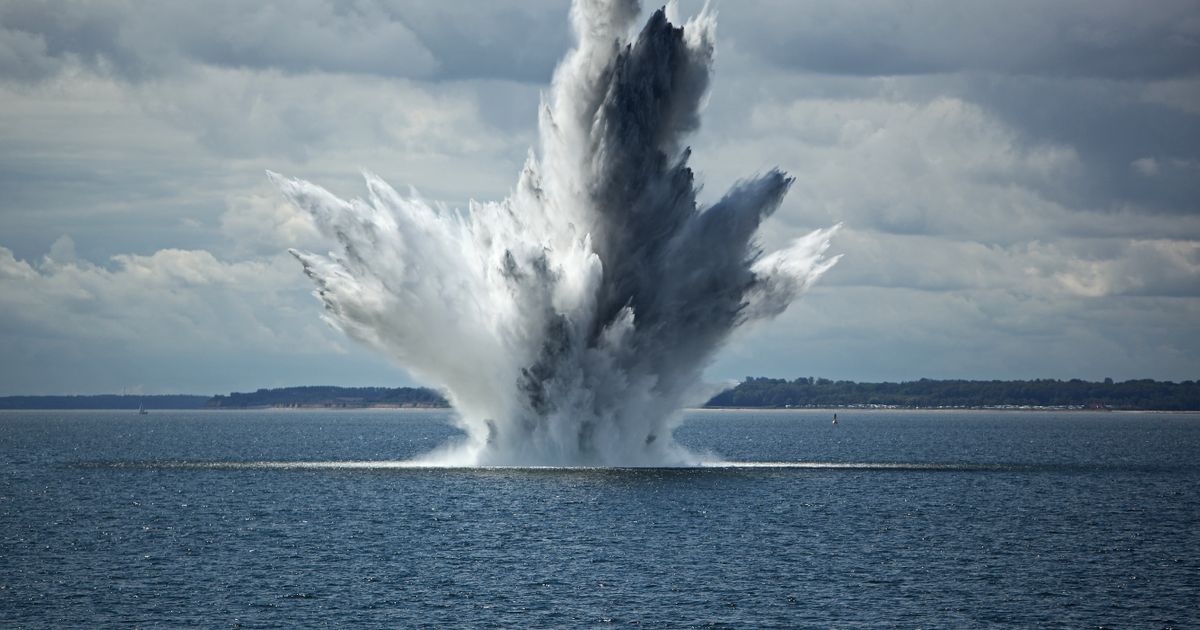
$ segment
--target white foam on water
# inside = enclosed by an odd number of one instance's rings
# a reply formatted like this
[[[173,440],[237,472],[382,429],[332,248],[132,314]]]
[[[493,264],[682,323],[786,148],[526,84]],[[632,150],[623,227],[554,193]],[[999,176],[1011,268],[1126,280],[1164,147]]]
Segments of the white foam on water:
[[[671,470],[675,471],[791,469],[834,470],[900,470],[917,471],[1007,469],[1021,468],[1015,465],[990,465],[959,463],[873,462],[787,461],[711,461],[679,466],[580,466],[558,465],[464,465],[425,460],[322,460],[300,461],[277,460],[241,461],[211,460],[174,460],[160,461],[141,461],[99,462],[92,465],[115,467],[235,470],[258,470],[269,469],[292,470],[412,470],[473,472],[478,471],[632,471]]]

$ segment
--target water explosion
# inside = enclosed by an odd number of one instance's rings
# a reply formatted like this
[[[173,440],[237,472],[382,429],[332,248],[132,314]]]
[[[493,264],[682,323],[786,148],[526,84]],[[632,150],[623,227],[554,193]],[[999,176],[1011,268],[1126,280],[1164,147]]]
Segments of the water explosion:
[[[700,209],[684,137],[697,128],[713,60],[715,17],[707,8],[678,28],[668,18],[671,8],[657,10],[636,36],[629,36],[640,9],[637,0],[576,0],[570,13],[577,46],[560,62],[539,114],[540,152],[531,153],[510,197],[497,203],[472,203],[468,213],[454,212],[399,193],[375,175],[365,174],[368,198],[346,201],[311,183],[269,174],[292,203],[310,213],[323,233],[339,242],[340,252],[323,255],[292,250],[315,283],[329,323],[354,338],[395,357],[419,380],[442,387],[456,410],[467,440],[431,458],[457,465],[689,465],[699,460],[671,438],[685,405],[702,402],[701,373],[736,326],[779,314],[838,259],[824,256],[835,227],[811,233],[782,250],[764,256],[754,239],[761,222],[777,208],[793,180],[778,170],[739,183],[716,204]]]

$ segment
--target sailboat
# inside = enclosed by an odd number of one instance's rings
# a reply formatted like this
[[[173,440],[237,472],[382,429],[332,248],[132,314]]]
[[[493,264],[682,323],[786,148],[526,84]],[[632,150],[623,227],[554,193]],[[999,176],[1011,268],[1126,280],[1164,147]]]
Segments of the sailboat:
[[[832,423],[833,425],[837,425],[838,423],[837,415],[835,412],[833,415]]]
[[[143,404],[139,403],[138,414],[141,415],[147,415],[148,411],[145,409]]]

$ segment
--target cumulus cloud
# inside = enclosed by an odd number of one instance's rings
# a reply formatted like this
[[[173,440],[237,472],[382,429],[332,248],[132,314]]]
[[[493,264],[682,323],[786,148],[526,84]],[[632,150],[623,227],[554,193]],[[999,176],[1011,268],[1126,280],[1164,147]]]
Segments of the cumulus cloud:
[[[194,392],[197,383],[218,383],[226,389],[242,383],[277,383],[276,374],[254,375],[255,356],[315,365],[348,352],[341,339],[311,315],[315,305],[294,263],[286,254],[250,260],[224,261],[203,250],[162,249],[148,255],[118,255],[106,266],[75,257],[73,241],[64,235],[37,263],[17,258],[9,248],[0,247],[0,351],[6,358],[0,365],[0,378],[5,384],[0,394],[27,391],[55,392],[64,387],[94,391],[99,383],[108,385],[108,390],[142,382],[155,392],[179,386]],[[224,369],[198,375],[190,385],[185,378],[189,366],[223,364]],[[185,374],[178,382],[158,380],[167,361],[167,372]],[[329,379],[328,371],[311,370]]]
[[[225,262],[202,250],[163,249],[147,256],[129,254],[114,256],[112,268],[77,259],[70,237],[61,237],[38,264],[16,258],[10,249],[0,247],[0,297],[6,322],[0,328],[9,334],[18,329],[54,338],[129,343],[167,343],[176,348],[247,347],[263,348],[284,342],[278,333],[292,302],[285,295],[297,286],[294,265],[283,256],[262,260]],[[328,346],[317,338],[305,339],[314,346]]]
[[[830,286],[896,288],[942,293],[992,291],[1047,300],[1081,297],[1144,296],[1200,298],[1200,242],[1194,240],[1102,238],[1060,238],[999,244],[924,235],[900,235],[845,229],[837,240],[844,257],[836,272],[831,272],[827,281]]]
[[[1003,379],[1052,378],[1118,379],[1149,378],[1181,380],[1194,378],[1196,353],[1200,351],[1200,336],[1185,333],[1180,323],[1200,320],[1200,300],[1136,295],[1109,299],[1063,296],[1043,297],[998,290],[969,290],[934,292],[921,289],[831,286],[816,289],[772,327],[760,327],[734,342],[711,372],[733,376],[769,374],[791,378],[810,375],[853,380],[908,380],[921,377]]]
[[[524,158],[532,134],[487,122],[509,116],[501,110],[520,104],[531,122],[535,117],[536,89],[531,104],[521,97],[489,98],[489,91],[477,85],[388,81],[354,75],[298,74],[234,69],[202,68],[189,75],[133,85],[83,71],[33,85],[0,85],[0,178],[6,193],[0,213],[0,243],[27,258],[37,257],[64,230],[76,235],[85,255],[97,260],[119,253],[169,246],[225,251],[230,246],[221,218],[232,200],[266,193],[264,170],[275,169],[321,178],[340,190],[358,191],[361,169],[371,169],[399,183],[412,183],[431,196],[464,206],[469,199],[504,196]]]
[[[229,240],[237,245],[241,253],[268,255],[292,248],[315,249],[322,245],[320,234],[310,215],[300,211],[277,194],[266,194],[257,192],[230,199],[228,208],[220,217],[221,230]]]
[[[960,99],[940,97],[925,102],[879,97],[846,99],[806,98],[785,102],[768,101],[751,107],[748,124],[739,134],[732,134],[710,150],[734,163],[769,154],[797,178],[789,203],[800,206],[786,217],[801,219],[816,212],[857,229],[871,229],[888,233],[953,235],[985,242],[1010,242],[1037,236],[1045,217],[1062,211],[1052,199],[1052,193],[1078,176],[1079,158],[1071,147],[1052,143],[1032,144],[1021,142],[1011,130],[980,107]],[[712,171],[720,172],[723,165],[713,164]]]
[[[481,122],[476,101],[459,90],[426,87],[399,80],[383,82],[350,76],[314,73],[298,76],[245,70],[202,69],[182,81],[172,81],[139,88],[137,101],[148,114],[194,134],[197,141],[212,152],[231,157],[254,157],[286,151],[292,160],[304,162],[319,153],[362,147],[426,154],[437,152],[464,154],[493,150],[501,143]]]

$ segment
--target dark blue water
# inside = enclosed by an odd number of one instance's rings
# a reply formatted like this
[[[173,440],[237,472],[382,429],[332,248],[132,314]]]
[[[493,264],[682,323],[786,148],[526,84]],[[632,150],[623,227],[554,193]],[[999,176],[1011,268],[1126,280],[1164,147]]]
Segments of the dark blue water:
[[[639,624],[646,627],[1200,628],[1200,416],[1159,414],[839,412],[840,424],[832,427],[827,412],[695,412],[678,434],[682,442],[742,461],[840,462],[848,466],[679,470],[477,470],[203,467],[206,462],[396,460],[426,451],[454,435],[443,412],[220,412],[2,412],[0,420],[0,627],[568,627]]]

